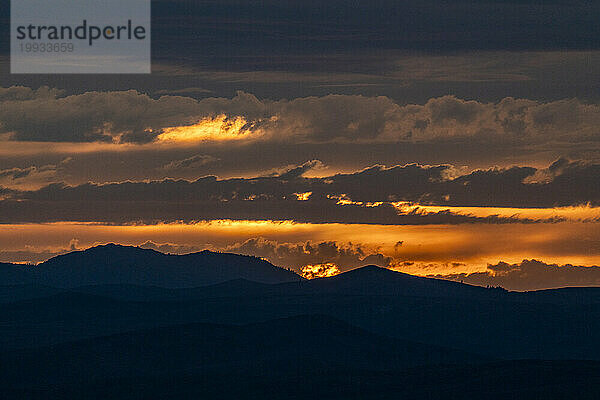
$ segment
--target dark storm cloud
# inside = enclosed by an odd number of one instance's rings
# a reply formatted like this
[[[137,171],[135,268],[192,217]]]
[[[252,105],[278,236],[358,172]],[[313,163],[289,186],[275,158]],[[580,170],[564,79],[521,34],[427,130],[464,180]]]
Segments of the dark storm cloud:
[[[488,265],[487,272],[465,273],[446,275],[438,275],[437,277],[483,286],[489,285],[494,286],[501,286],[510,290],[531,290],[575,286],[600,286],[600,266],[583,266],[548,264],[534,259],[524,260],[520,263],[510,264],[503,262],[493,265]]]
[[[456,176],[450,165],[426,166],[415,164],[391,167],[376,166],[351,174],[340,174],[319,178],[308,178],[302,175],[311,168],[319,165],[318,161],[311,161],[273,176],[225,179],[209,176],[192,181],[170,179],[150,181],[76,185],[52,184],[37,190],[14,192],[0,203],[1,223],[65,221],[98,221],[111,223],[214,220],[212,219],[289,220],[317,223],[430,224],[538,222],[556,222],[560,219],[536,220],[513,217],[459,215],[450,211],[428,212],[418,208],[401,211],[389,202],[402,201],[433,205],[476,206],[545,207],[587,204],[597,205],[600,193],[596,183],[600,174],[600,165],[560,159],[545,170],[526,167],[480,170]]]

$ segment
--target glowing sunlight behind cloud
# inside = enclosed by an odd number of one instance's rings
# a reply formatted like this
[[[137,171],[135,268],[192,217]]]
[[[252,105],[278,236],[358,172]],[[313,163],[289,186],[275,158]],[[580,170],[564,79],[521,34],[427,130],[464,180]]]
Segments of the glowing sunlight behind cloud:
[[[561,219],[571,221],[595,221],[600,220],[600,207],[595,207],[588,204],[579,206],[539,208],[524,208],[502,207],[488,207],[442,206],[436,206],[405,202],[394,202],[391,204],[400,211],[405,213],[418,212],[432,212],[434,213],[446,211],[462,215],[469,215],[477,217],[487,217],[492,216],[521,218],[540,219]]]
[[[166,128],[157,138],[158,142],[181,142],[218,141],[241,140],[258,134],[260,132],[251,130],[252,124],[249,125],[246,119],[242,117],[228,118],[226,115],[222,114],[213,118],[209,117],[204,118],[194,125],[188,126],[182,126]]]
[[[331,277],[339,274],[340,270],[336,264],[332,263],[325,263],[321,264],[309,265],[304,266],[301,270],[301,274],[304,278],[309,279],[321,278],[326,277]]]

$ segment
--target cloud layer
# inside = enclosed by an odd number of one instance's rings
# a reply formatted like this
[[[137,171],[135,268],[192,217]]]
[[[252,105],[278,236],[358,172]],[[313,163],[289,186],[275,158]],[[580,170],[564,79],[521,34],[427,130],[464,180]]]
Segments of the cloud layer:
[[[487,271],[474,273],[465,273],[435,276],[482,286],[501,286],[510,290],[532,290],[550,288],[581,286],[600,286],[600,266],[582,266],[549,264],[533,259],[514,264],[502,262],[494,265],[489,265]]]
[[[374,264],[384,267],[390,264],[391,258],[368,249],[363,246],[350,243],[340,243],[333,241],[327,241],[315,243],[311,241],[300,243],[281,243],[263,238],[253,238],[240,243],[236,243],[227,247],[226,251],[265,258],[273,264],[292,268],[299,271],[306,265],[321,265],[329,263],[346,270],[370,264]]]
[[[61,221],[90,221],[110,223],[196,221],[220,219],[249,220],[289,220],[314,223],[361,223],[406,225],[419,224],[508,223],[559,222],[562,218],[538,219],[515,217],[461,215],[449,210],[427,211],[423,209],[401,207],[406,203],[441,206],[513,207],[518,208],[586,205],[599,206],[600,189],[596,183],[600,177],[600,165],[560,159],[544,170],[529,167],[495,168],[462,173],[448,165],[427,166],[415,164],[391,167],[375,166],[353,173],[310,178],[304,175],[312,169],[322,165],[318,160],[313,160],[268,176],[224,179],[209,175],[196,180],[168,179],[153,181],[130,181],[102,184],[89,183],[73,186],[55,183],[33,190],[4,189],[0,207],[0,223],[50,222]],[[39,175],[38,169],[4,170],[5,179],[15,180],[17,176],[26,177],[34,172]],[[176,161],[170,167],[213,161],[202,156]],[[55,167],[43,170],[51,174]]]
[[[166,130],[184,131],[183,127],[213,124],[219,120],[224,125],[241,118],[246,122],[238,127],[246,132],[245,140],[305,143],[358,142],[371,143],[407,143],[455,140],[469,138],[482,141],[505,142],[521,145],[542,146],[550,141],[561,143],[591,143],[598,146],[598,127],[600,120],[600,106],[573,99],[543,103],[533,100],[506,98],[496,103],[485,103],[448,96],[433,98],[422,105],[402,105],[385,96],[372,97],[345,95],[332,95],[281,100],[261,100],[251,94],[240,92],[233,98],[207,98],[200,100],[188,97],[174,96],[151,97],[133,90],[117,92],[90,92],[63,97],[60,91],[43,87],[35,91],[21,86],[0,90],[0,128],[15,141],[151,143]],[[198,136],[210,140],[220,140],[218,134]]]

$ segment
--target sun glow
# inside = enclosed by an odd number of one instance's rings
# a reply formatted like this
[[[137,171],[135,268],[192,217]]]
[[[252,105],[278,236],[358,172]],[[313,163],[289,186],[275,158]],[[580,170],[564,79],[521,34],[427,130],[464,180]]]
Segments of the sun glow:
[[[308,265],[304,266],[301,270],[301,276],[307,279],[311,279],[327,277],[331,277],[339,274],[340,270],[336,264],[332,263],[321,263],[323,264]]]
[[[294,193],[298,201],[308,201],[313,192],[305,192],[303,193]]]
[[[253,125],[249,123],[246,119],[240,116],[234,118],[230,118],[223,114],[213,117],[204,118],[194,125],[165,128],[161,134],[156,138],[160,142],[190,142],[213,141],[224,141],[239,140],[260,134],[257,130],[252,130]]]
[[[489,263],[495,264],[499,261],[516,264],[524,259],[537,259],[549,263],[583,265],[600,265],[600,232],[597,222],[583,222],[486,224],[432,225],[316,224],[298,223],[290,221],[249,221],[217,220],[195,223],[163,223],[152,225],[137,224],[120,226],[95,223],[66,223],[1,225],[0,234],[0,261],[25,261],[43,258],[40,254],[29,256],[30,252],[39,253],[63,251],[76,239],[78,249],[113,242],[129,245],[139,245],[146,242],[178,244],[196,248],[223,251],[235,244],[240,245],[251,238],[263,238],[281,243],[332,242],[360,245],[365,255],[378,253],[393,260],[391,267],[399,271],[421,275],[484,271]],[[323,267],[331,260],[331,254],[325,254],[322,259],[309,260],[310,266],[306,271],[315,275],[330,273],[336,270]],[[340,271],[350,267],[342,261],[335,263]]]

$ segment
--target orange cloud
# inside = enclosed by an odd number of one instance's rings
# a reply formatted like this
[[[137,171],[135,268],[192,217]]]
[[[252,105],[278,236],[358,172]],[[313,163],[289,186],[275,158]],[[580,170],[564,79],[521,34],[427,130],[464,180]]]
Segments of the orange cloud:
[[[562,219],[575,222],[580,221],[585,221],[600,220],[600,207],[595,207],[588,204],[579,206],[539,208],[494,207],[444,206],[434,206],[430,205],[406,202],[393,202],[391,204],[403,213],[419,212],[432,213],[442,212],[447,210],[453,213],[461,215],[468,215],[476,217],[488,217],[492,216],[522,218],[527,218],[535,220],[539,220]]]

